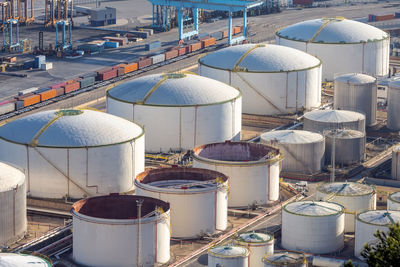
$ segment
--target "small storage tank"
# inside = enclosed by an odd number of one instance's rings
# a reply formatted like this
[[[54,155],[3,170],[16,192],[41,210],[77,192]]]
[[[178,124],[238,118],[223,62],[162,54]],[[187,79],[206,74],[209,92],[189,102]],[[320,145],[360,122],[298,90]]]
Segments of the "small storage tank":
[[[354,164],[359,163],[364,160],[365,156],[365,148],[366,140],[365,133],[360,131],[344,129],[338,129],[336,130],[331,130],[325,131],[325,145],[326,143],[325,155],[326,163],[331,165],[332,151],[332,147],[335,143],[335,165],[350,165]]]
[[[171,204],[171,216],[172,236],[178,238],[197,238],[204,234],[215,234],[226,229],[227,225],[228,187],[228,177],[222,173],[211,170],[192,168],[174,168],[163,168],[148,170],[138,175],[135,181],[137,195],[141,195],[158,198]]]
[[[0,253],[0,266],[7,267],[52,267],[53,265],[51,260],[47,257],[43,255],[37,254],[33,255],[29,254],[3,253]]]
[[[377,100],[377,89],[376,78],[368,75],[357,73],[343,74],[335,78],[334,85],[334,109],[349,110],[359,112],[366,115],[366,125],[369,126],[376,124]]]
[[[272,234],[268,234],[259,232],[247,232],[238,235],[235,239],[235,242],[238,246],[245,247],[250,251],[249,266],[254,267],[260,267],[264,266],[262,260],[265,255],[272,255],[274,252],[274,238]]]
[[[365,115],[357,112],[345,110],[313,110],[315,111],[308,112],[304,114],[304,122],[303,129],[309,131],[315,132],[322,133],[326,130],[335,129],[348,129],[357,130],[365,133]]]
[[[94,197],[81,200],[73,204],[72,210],[73,220],[73,258],[76,263],[86,266],[107,267],[125,267],[138,266],[151,267],[157,264],[163,264],[168,262],[170,258],[170,204],[158,199],[140,196],[111,194],[111,195]]]
[[[394,80],[390,82],[389,83],[388,101],[387,116],[387,127],[392,130],[399,131],[400,129],[400,115],[399,117],[400,111],[400,80]]]
[[[250,251],[244,247],[234,246],[216,246],[218,247],[213,247],[209,249],[208,254],[208,267],[219,267],[219,266],[223,267],[227,266],[232,267],[249,267],[249,257]]]
[[[321,102],[321,61],[317,58],[299,50],[287,47],[270,44],[244,44],[221,49],[201,57],[198,62],[198,69],[200,75],[215,79],[240,89],[243,95],[243,113],[265,115],[285,114],[299,111],[308,110],[319,106]]]
[[[316,200],[329,201],[343,205],[345,209],[345,233],[354,232],[355,228],[355,217],[358,213],[363,212],[369,210],[376,210],[376,193],[375,189],[371,186],[364,184],[357,183],[351,182],[335,182],[331,183],[325,183],[318,186],[317,189]]]
[[[228,176],[230,183],[230,194],[228,204],[231,207],[241,207],[256,204],[261,204],[261,205],[273,203],[279,199],[279,183],[280,163],[282,158],[278,149],[267,145],[243,142],[226,142],[224,143],[216,143],[200,146],[193,149],[193,166],[197,168],[204,168],[218,171]]]
[[[398,191],[390,194],[387,199],[387,209],[389,210],[393,210],[400,211],[400,191]]]
[[[392,179],[399,180],[400,180],[400,146],[398,146],[393,149],[392,154],[391,172]]]
[[[147,75],[119,85],[107,91],[107,112],[114,115],[142,124],[146,130],[146,152],[163,152],[187,150],[200,145],[228,140],[240,141],[241,125],[242,99],[240,91],[222,82],[192,74],[172,73],[170,74],[163,74]]]
[[[344,244],[344,207],[339,204],[330,202],[302,201],[297,202],[292,202],[285,205],[282,210],[282,247],[289,250],[297,250],[317,254],[333,253],[343,248]]]
[[[395,211],[377,210],[375,211],[366,211],[357,215],[356,219],[355,234],[355,256],[362,259],[361,253],[363,250],[365,244],[370,244],[375,243],[377,239],[372,235],[378,230],[388,232],[388,226],[396,222],[400,223],[400,211]]]
[[[0,162],[0,236],[0,246],[5,246],[23,237],[27,229],[26,199],[26,191],[25,174],[20,170],[10,165]]]
[[[263,258],[264,266],[265,267],[287,266],[290,267],[306,267],[308,266],[307,261],[305,254],[299,252],[291,251],[277,251],[272,255],[267,255]]]
[[[0,160],[5,160],[26,170],[27,180],[27,191],[31,196],[43,198],[54,198],[58,199],[66,197],[75,198],[112,193],[128,192],[134,189],[134,176],[144,170],[144,129],[140,126],[123,119],[106,113],[90,110],[70,109],[72,110],[53,110],[34,113],[10,122],[0,128]]]
[[[307,131],[297,130],[279,130],[275,131],[267,132],[261,135],[261,143],[278,146],[284,158],[282,162],[282,171],[287,172],[294,172],[312,174],[320,172],[324,162],[325,142],[324,137],[320,134]]]

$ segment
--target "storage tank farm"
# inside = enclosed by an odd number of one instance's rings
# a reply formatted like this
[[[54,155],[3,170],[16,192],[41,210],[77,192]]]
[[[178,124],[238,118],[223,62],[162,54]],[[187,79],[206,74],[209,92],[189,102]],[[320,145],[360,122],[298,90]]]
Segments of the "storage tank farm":
[[[211,170],[194,168],[183,168],[173,167],[171,168],[162,168],[147,170],[137,176],[135,181],[136,189],[136,194],[151,197],[158,198],[171,204],[171,225],[172,237],[184,239],[201,237],[203,235],[213,235],[227,229],[227,217],[228,197],[229,189],[227,176],[219,172]]]
[[[54,110],[38,112],[12,121],[0,127],[0,160],[5,160],[26,170],[27,176],[27,191],[29,195],[34,197],[59,199],[64,197],[77,198],[102,194],[127,192],[134,189],[133,177],[144,170],[144,129],[140,126],[118,117],[106,113],[90,110],[69,109],[71,110]]]
[[[170,258],[170,204],[161,200],[142,196],[124,195],[113,194],[111,195],[99,196],[83,199],[75,203],[72,208],[73,222],[73,258],[75,262],[84,266],[109,267],[117,267],[140,266],[148,267],[167,263]]]
[[[387,199],[387,209],[390,210],[400,211],[400,191],[396,192],[390,193]]]
[[[376,210],[376,193],[375,189],[371,186],[364,184],[357,183],[351,182],[334,182],[332,183],[325,183],[321,184],[317,187],[316,200],[323,201],[328,201],[340,204],[344,206],[345,220],[345,233],[351,233],[355,231],[355,218],[357,214],[368,210]]]
[[[146,130],[146,152],[163,152],[187,150],[200,145],[228,140],[240,140],[241,127],[242,99],[240,91],[224,83],[204,77],[188,73],[172,73],[170,74],[158,74],[141,77],[115,87],[107,91],[107,112],[138,123],[142,124]]]
[[[282,250],[280,251],[275,251],[275,253],[271,255],[265,255],[263,259],[264,267],[289,266],[292,267],[307,267],[308,265],[306,256],[303,253],[295,251],[286,251]]]
[[[7,253],[0,253],[0,266],[9,267],[29,267],[33,266],[40,267],[52,267],[53,265],[52,261],[47,257],[43,255],[37,254],[29,254]]]
[[[337,74],[350,73],[365,73],[374,76],[386,76],[389,72],[390,35],[387,33],[373,26],[360,22],[346,19],[342,17],[324,18],[308,20],[291,25],[281,29],[276,32],[276,44],[295,48],[308,53],[319,58],[323,62],[322,75],[323,80],[332,81]]]
[[[200,75],[218,80],[241,90],[243,97],[243,113],[263,115],[272,115],[293,113],[318,107],[321,103],[321,62],[319,59],[299,50],[271,44],[247,44],[228,47],[206,55],[198,60],[198,70]]]
[[[248,207],[256,204],[261,205],[271,204],[275,202],[279,199],[279,182],[280,164],[282,156],[277,148],[261,144],[242,142],[226,142],[222,143],[216,143],[199,146],[193,149],[193,166],[197,168],[201,168],[213,170],[223,173],[229,177],[230,189],[230,193],[228,203],[229,207]]]
[[[249,259],[250,252],[247,248],[240,246],[231,246],[228,245],[224,246],[219,246],[213,247],[208,250],[208,267],[222,266],[239,267],[246,267],[250,266]]]
[[[254,267],[263,267],[264,265],[262,261],[263,257],[267,255],[272,255],[274,252],[274,238],[272,234],[260,232],[246,232],[238,235],[235,239],[235,243],[239,246],[245,247],[249,250],[250,254],[249,259],[249,266]]]

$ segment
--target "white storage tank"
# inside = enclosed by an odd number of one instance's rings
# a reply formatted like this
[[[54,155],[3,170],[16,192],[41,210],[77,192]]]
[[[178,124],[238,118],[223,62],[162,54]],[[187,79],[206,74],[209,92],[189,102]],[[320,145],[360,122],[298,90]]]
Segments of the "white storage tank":
[[[270,234],[259,232],[247,232],[238,235],[235,239],[235,242],[238,246],[245,247],[250,251],[249,262],[249,266],[254,267],[264,267],[262,260],[265,255],[272,255],[274,252],[274,238],[272,234]]]
[[[278,149],[267,145],[244,142],[226,142],[224,143],[216,143],[200,146],[193,149],[193,166],[197,168],[202,168],[214,170],[223,173],[229,177],[230,187],[230,194],[228,204],[229,207],[242,207],[257,204],[263,205],[273,203],[279,199],[279,182],[280,164],[282,157]]]
[[[27,191],[31,196],[45,198],[61,198],[65,197],[78,198],[95,195],[125,192],[134,190],[134,176],[144,170],[144,131],[142,127],[118,117],[98,111],[74,109],[70,110],[54,110],[39,112],[11,121],[0,128],[0,160],[5,160],[26,170],[27,180]]]
[[[387,209],[389,210],[393,210],[400,211],[400,191],[398,191],[390,194],[387,199]]]
[[[240,89],[243,95],[243,113],[266,115],[284,114],[307,110],[317,107],[321,104],[321,61],[317,58],[299,50],[272,44],[247,44],[234,46],[218,50],[199,59],[198,64],[198,70],[200,75],[215,79]]]
[[[137,195],[141,195],[158,198],[171,204],[171,220],[172,236],[178,238],[197,238],[202,235],[212,235],[225,230],[227,226],[228,186],[228,177],[221,173],[210,170],[194,168],[174,168],[163,168],[148,170],[138,175],[135,181]]]
[[[240,140],[242,104],[242,99],[240,91],[221,82],[193,74],[172,73],[170,74],[158,74],[141,77],[117,86],[107,91],[107,112],[114,115],[142,124],[146,130],[146,152],[163,152],[187,150],[200,145],[228,140]]]
[[[47,257],[43,255],[37,254],[33,255],[29,254],[3,253],[0,253],[0,266],[7,267],[52,267],[53,265],[51,260]]]
[[[392,179],[399,180],[400,180],[400,146],[398,146],[393,149],[392,154],[391,172]]]
[[[263,258],[264,266],[265,267],[287,266],[290,267],[306,267],[308,266],[306,257],[304,253],[293,251],[277,251],[272,255],[267,255]]]
[[[293,172],[312,174],[320,172],[324,162],[325,142],[324,137],[320,134],[307,131],[297,130],[279,130],[275,131],[267,132],[261,135],[261,143],[278,146],[284,158],[282,162],[282,171],[295,173]]]
[[[389,72],[390,35],[389,34],[377,28],[367,24],[356,21],[350,20],[340,17],[335,18],[326,18],[314,19],[300,22],[281,29],[276,32],[276,44],[295,48],[304,51],[321,59],[323,63],[322,78],[328,80],[333,80],[336,73],[367,73],[374,76],[386,76]]]
[[[361,255],[365,244],[371,244],[375,243],[377,239],[372,235],[378,230],[388,232],[388,226],[396,222],[400,223],[400,211],[375,210],[376,211],[368,211],[358,214],[356,219],[355,234],[355,250],[354,252],[356,257],[363,259]]]
[[[333,144],[335,144],[335,165],[350,165],[354,164],[359,163],[364,160],[365,156],[365,150],[366,140],[365,133],[356,130],[340,129],[335,130],[331,130],[325,131],[325,145],[326,143],[325,155],[326,163],[331,165],[332,151]]]
[[[399,131],[400,129],[400,115],[399,117],[400,111],[400,80],[398,79],[399,80],[394,80],[390,82],[389,83],[388,101],[387,116],[387,126],[389,129]]]
[[[337,203],[318,201],[300,201],[286,204],[282,210],[282,240],[281,246],[286,249],[291,250],[297,250],[317,254],[323,254],[336,252],[344,247],[344,207]]]
[[[223,267],[227,266],[232,267],[249,267],[249,257],[250,251],[244,247],[236,246],[217,246],[209,249],[208,254],[208,267]]]
[[[315,111],[308,112],[304,114],[304,122],[303,129],[309,131],[315,132],[322,133],[326,130],[335,129],[348,129],[357,130],[365,133],[365,115],[358,112],[351,111],[345,110],[313,110]]]
[[[377,87],[376,78],[368,75],[357,73],[351,73],[337,76],[334,81],[334,107],[335,109],[356,111],[366,115],[366,125],[369,126],[376,124],[377,100]]]
[[[22,238],[27,230],[26,198],[26,185],[24,172],[12,166],[2,162],[0,162],[0,238],[0,246],[5,246]]]
[[[335,182],[331,183],[325,183],[318,186],[317,189],[316,200],[329,201],[340,204],[345,207],[345,233],[354,232],[355,228],[355,218],[358,213],[363,212],[369,210],[376,210],[376,193],[375,189],[371,186],[364,184],[357,183],[351,182]]]
[[[112,194],[110,195],[93,197],[81,200],[73,204],[72,210],[73,220],[73,258],[76,263],[86,266],[107,267],[125,267],[138,266],[151,267],[158,264],[164,264],[168,262],[170,258],[170,204],[161,200],[142,196],[124,195]]]

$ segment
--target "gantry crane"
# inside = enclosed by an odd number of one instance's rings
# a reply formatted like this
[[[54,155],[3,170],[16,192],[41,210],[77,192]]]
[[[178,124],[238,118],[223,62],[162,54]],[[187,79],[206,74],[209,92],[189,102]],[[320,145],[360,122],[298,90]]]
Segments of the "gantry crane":
[[[57,22],[64,21],[69,21],[73,26],[73,0],[45,0],[45,18],[44,23],[46,27],[49,26],[56,27]]]

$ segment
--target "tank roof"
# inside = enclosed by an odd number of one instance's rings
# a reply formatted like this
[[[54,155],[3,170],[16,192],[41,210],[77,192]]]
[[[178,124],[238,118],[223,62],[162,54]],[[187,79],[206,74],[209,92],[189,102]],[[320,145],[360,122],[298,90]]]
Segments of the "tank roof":
[[[279,265],[279,266],[296,264],[305,262],[306,258],[304,254],[299,252],[287,251],[278,251],[271,255],[269,255],[264,257],[263,261],[265,262]]]
[[[250,254],[249,250],[243,247],[235,246],[218,246],[216,247],[212,247],[209,251],[213,256],[230,257],[246,257]]]
[[[250,72],[278,72],[293,71],[313,68],[318,66],[322,63],[318,58],[299,50],[293,48],[271,44],[264,45],[250,44],[233,46],[218,50],[199,59],[199,63],[211,67],[227,70],[233,70],[238,71],[242,70]]]
[[[397,202],[400,203],[400,191],[396,192],[394,192],[389,195],[389,199],[393,201],[393,202]]]
[[[231,101],[241,96],[240,91],[224,83],[205,77],[193,74],[170,73],[172,74],[157,74],[144,76],[119,85],[107,91],[107,96],[120,101],[137,104],[159,106],[183,106],[212,105]]]
[[[311,111],[304,114],[304,117],[310,120],[329,123],[330,122],[342,123],[343,122],[350,122],[360,120],[365,120],[365,115],[361,113],[353,111],[345,110],[313,110],[315,111]]]
[[[3,253],[2,253],[0,253],[0,266],[7,267],[22,267],[20,266],[27,267],[31,266],[38,267],[48,267],[52,266],[52,263],[47,259],[37,256],[26,254]]]
[[[302,130],[279,130],[275,131],[272,131],[263,133],[261,136],[261,140],[266,141],[277,141],[278,143],[289,144],[297,144],[310,143],[319,142],[324,140],[324,137],[320,134]]]
[[[325,183],[318,186],[317,189],[319,191],[328,194],[334,193],[335,195],[342,196],[359,196],[364,195],[371,194],[376,191],[375,190],[374,188],[368,185],[359,183],[351,182],[335,182],[331,183]]]
[[[336,203],[319,201],[299,201],[297,202],[292,202],[287,204],[283,207],[285,211],[294,214],[304,216],[311,216],[315,217],[336,215],[343,213],[344,209],[342,205]]]
[[[273,240],[274,239],[273,235],[259,232],[247,232],[245,233],[239,234],[236,239],[236,240],[240,242],[253,243],[265,243]]]
[[[39,112],[17,119],[6,124],[0,128],[0,138],[12,142],[20,144],[42,147],[71,148],[91,147],[111,145],[131,141],[139,137],[145,133],[142,127],[127,120],[113,115],[97,111],[89,110],[80,110],[72,109],[70,110],[54,110]]]
[[[363,132],[355,130],[347,129],[333,129],[327,131],[329,132],[325,133],[325,136],[338,138],[342,139],[346,139],[359,138],[366,136],[365,135]]]
[[[400,211],[378,210],[369,210],[371,211],[366,211],[358,214],[357,217],[358,220],[363,222],[366,223],[379,226],[387,226],[396,222],[400,222]]]
[[[365,84],[374,83],[376,82],[376,78],[365,74],[357,73],[347,73],[349,74],[344,74],[336,77],[335,80],[336,81],[344,83],[355,84]]]
[[[277,31],[276,34],[280,37],[297,41],[317,43],[341,43],[345,44],[350,43],[359,43],[377,41],[385,39],[389,37],[387,33],[373,26],[360,22],[339,17],[335,18],[322,18],[304,21],[289,26]]]
[[[25,181],[25,176],[24,172],[17,168],[13,166],[3,162],[0,162],[0,192],[8,191],[14,189],[19,186],[22,186]]]

